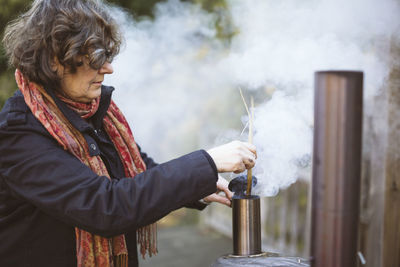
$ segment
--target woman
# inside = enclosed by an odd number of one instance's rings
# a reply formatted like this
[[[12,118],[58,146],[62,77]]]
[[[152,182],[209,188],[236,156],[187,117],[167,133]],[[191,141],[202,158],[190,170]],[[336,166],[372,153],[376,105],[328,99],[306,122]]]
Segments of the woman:
[[[156,253],[156,221],[174,210],[184,206],[201,209],[206,206],[198,201],[223,203],[230,206],[231,193],[226,186],[226,181],[218,178],[217,172],[241,172],[254,165],[256,156],[255,146],[237,141],[207,151],[199,150],[162,164],[157,164],[136,145],[129,127],[122,113],[111,99],[112,87],[101,85],[105,75],[113,73],[111,61],[119,51],[121,36],[115,23],[101,2],[94,0],[36,0],[28,11],[8,26],[5,32],[4,43],[11,65],[16,68],[16,80],[19,90],[7,102],[0,114],[0,241],[0,266],[138,266],[136,241],[143,255]],[[220,191],[225,192],[225,196],[216,195]]]

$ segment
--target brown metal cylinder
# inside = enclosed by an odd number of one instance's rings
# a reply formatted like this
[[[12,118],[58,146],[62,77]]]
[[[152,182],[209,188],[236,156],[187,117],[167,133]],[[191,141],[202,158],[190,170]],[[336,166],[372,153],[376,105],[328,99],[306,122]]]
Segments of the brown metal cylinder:
[[[363,72],[343,71],[325,71],[315,73],[315,108],[312,192],[311,259],[311,267],[355,267],[356,263],[360,193],[360,183],[362,124]]]
[[[233,246],[233,255],[240,256],[245,256],[254,255],[262,253],[261,248],[261,232],[260,209],[260,200],[259,196],[244,196],[240,198],[236,197],[232,197],[232,202]]]

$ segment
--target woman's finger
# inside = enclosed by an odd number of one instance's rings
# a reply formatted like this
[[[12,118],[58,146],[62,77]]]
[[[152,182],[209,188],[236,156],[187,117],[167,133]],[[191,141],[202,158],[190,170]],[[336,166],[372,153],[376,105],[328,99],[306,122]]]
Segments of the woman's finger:
[[[222,190],[225,194],[226,197],[230,200],[231,200],[233,196],[233,192],[231,192],[227,187]]]
[[[257,153],[256,146],[250,143],[246,142],[242,142],[242,143],[246,148],[247,149],[253,154],[254,154],[255,158],[257,158]]]
[[[246,169],[248,169],[254,167],[255,163],[255,159],[254,159],[251,157],[247,157],[243,159],[243,163],[244,163]]]
[[[240,173],[249,168],[253,167],[257,156],[256,151],[256,147],[249,143],[238,141],[233,141],[233,142],[211,149],[207,151],[213,160],[217,168],[217,172],[231,172]]]
[[[243,161],[237,164],[235,169],[234,172],[235,173],[237,174],[242,172],[246,170],[246,167]]]
[[[233,194],[229,189],[228,187],[229,185],[228,181],[221,176],[220,175],[217,183],[217,187],[218,191],[216,192],[224,192],[225,196],[229,199],[232,199]]]
[[[231,202],[227,197],[218,195],[218,194],[215,193],[203,199],[207,202],[217,202],[225,205],[229,207],[231,206]]]

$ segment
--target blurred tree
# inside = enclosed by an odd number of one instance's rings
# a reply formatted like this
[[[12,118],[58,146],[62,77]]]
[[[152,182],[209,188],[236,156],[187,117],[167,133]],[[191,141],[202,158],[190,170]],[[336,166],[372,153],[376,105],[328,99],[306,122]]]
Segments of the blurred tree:
[[[14,19],[28,6],[31,1],[29,0],[0,0],[0,30],[3,36],[4,29],[7,23],[13,19]],[[0,48],[0,73],[3,73],[7,68],[7,59],[5,58],[3,46],[1,43]]]
[[[162,0],[109,0],[110,3],[113,3],[118,5],[124,8],[134,15],[135,17],[148,16],[153,17],[153,12],[152,12],[155,5],[159,2],[165,2]]]
[[[231,23],[229,18],[226,14],[226,0],[181,0],[187,2],[191,2],[199,4],[207,11],[216,13],[217,15],[216,27],[219,39],[220,38],[230,39],[235,32],[231,29]],[[32,0],[0,0],[0,28],[1,36],[3,37],[5,27],[7,23],[16,18],[20,14],[28,8]],[[3,44],[0,42],[0,109],[4,104],[5,100],[9,97],[16,88],[13,75],[13,70],[8,69],[7,59],[4,52]],[[145,16],[148,17],[153,17],[153,9],[156,4],[160,2],[165,2],[165,0],[109,0],[109,2],[122,7],[137,18]]]
[[[217,18],[215,26],[217,31],[217,37],[224,40],[229,42],[236,33],[236,29],[233,27],[233,23],[230,15],[228,11],[228,8],[226,0],[188,0],[201,5],[203,9],[209,12],[216,14]]]
[[[16,88],[13,76],[13,70],[7,70],[7,60],[3,46],[1,41],[0,48],[0,109],[4,104],[5,100],[9,97]],[[15,18],[22,12],[27,8],[31,1],[29,0],[0,0],[0,29],[1,35],[3,38],[4,29],[7,23]]]

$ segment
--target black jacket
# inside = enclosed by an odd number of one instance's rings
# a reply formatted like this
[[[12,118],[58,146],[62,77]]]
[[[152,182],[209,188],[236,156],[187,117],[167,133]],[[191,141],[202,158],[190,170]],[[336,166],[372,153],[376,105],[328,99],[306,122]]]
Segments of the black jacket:
[[[60,146],[33,115],[25,103],[22,95],[19,91],[8,100],[0,114],[0,266],[5,267],[49,266],[66,267],[76,266],[76,250],[74,226],[105,237],[110,237],[121,234],[126,234],[129,257],[129,266],[137,266],[136,229],[154,222],[171,212],[184,206],[204,208],[196,201],[216,191],[217,170],[214,163],[208,154],[202,150],[197,151],[168,162],[157,165],[145,153],[141,153],[149,170],[137,175],[133,179],[125,178],[122,164],[112,143],[102,128],[102,120],[110,103],[112,88],[103,86],[100,107],[89,124],[59,100],[55,99],[58,106],[75,127],[83,133],[92,155],[100,155],[105,163],[112,179],[97,174]]]

